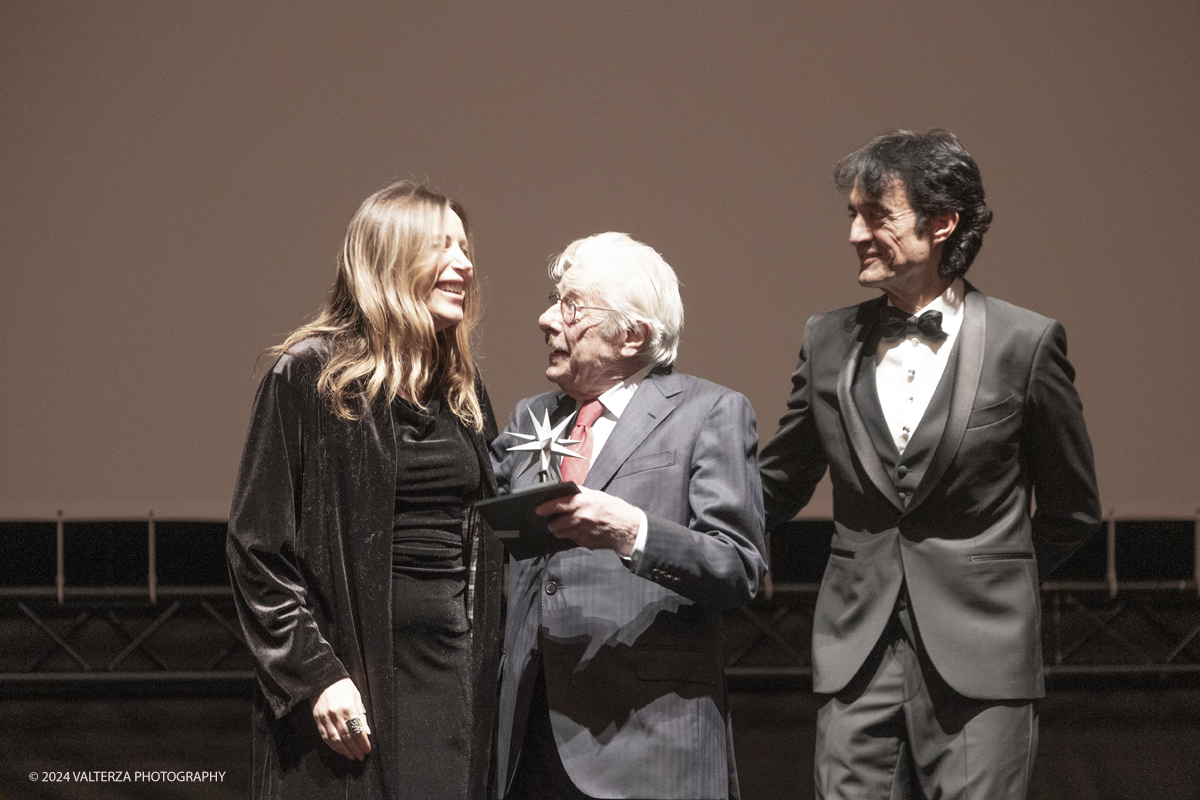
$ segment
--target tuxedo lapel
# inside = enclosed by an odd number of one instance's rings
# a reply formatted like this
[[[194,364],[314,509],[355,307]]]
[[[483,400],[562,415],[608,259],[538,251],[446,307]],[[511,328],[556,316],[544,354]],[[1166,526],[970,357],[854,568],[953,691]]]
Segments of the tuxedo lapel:
[[[678,395],[681,390],[676,373],[658,374],[652,373],[644,379],[617,422],[599,455],[589,469],[584,485],[589,488],[603,489],[621,466],[642,443],[676,408]]]
[[[863,348],[851,390],[852,397],[868,432],[874,443],[875,449],[886,472],[891,473],[900,461],[901,457],[887,424],[880,401],[876,380],[877,361],[875,351],[878,341],[878,335],[871,334],[864,340]]]
[[[910,513],[927,497],[942,478],[957,453],[967,426],[982,372],[986,329],[986,298],[969,284],[965,284],[964,315],[957,342],[958,355],[950,406],[944,431],[921,481],[908,508]]]
[[[870,338],[869,333],[878,323],[878,309],[887,300],[881,299],[861,304],[850,329],[854,337],[843,361],[837,383],[837,394],[848,439],[864,471],[879,491],[899,510],[904,511],[904,505],[895,486],[881,460],[858,406],[853,399],[853,386],[863,353],[864,341]]]

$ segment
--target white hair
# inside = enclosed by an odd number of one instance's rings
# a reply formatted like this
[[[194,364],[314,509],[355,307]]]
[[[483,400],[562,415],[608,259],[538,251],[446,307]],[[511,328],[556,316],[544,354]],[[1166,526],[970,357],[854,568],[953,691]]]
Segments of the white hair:
[[[684,311],[679,292],[679,280],[671,267],[655,250],[623,233],[607,232],[576,240],[551,262],[548,273],[557,284],[572,266],[587,265],[599,275],[583,287],[589,302],[611,308],[600,332],[608,341],[642,323],[649,325],[650,333],[639,355],[643,366],[666,366],[675,362],[684,321]]]

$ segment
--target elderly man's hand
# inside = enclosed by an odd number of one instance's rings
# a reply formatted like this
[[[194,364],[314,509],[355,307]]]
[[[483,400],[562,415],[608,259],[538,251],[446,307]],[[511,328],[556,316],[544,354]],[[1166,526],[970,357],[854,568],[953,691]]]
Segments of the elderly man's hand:
[[[536,512],[539,516],[555,516],[548,524],[549,531],[559,538],[569,538],[589,549],[611,549],[622,555],[631,555],[636,540],[641,517],[637,509],[621,499],[596,490],[581,488],[580,493],[550,500],[538,506]]]

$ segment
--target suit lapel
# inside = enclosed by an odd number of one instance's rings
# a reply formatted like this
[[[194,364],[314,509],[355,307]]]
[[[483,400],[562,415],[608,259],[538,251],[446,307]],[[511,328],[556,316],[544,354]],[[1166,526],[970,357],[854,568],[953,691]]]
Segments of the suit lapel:
[[[576,409],[576,404],[574,400],[564,393],[560,392],[552,398],[551,402],[547,404],[546,408],[549,412],[550,421],[552,425],[556,424],[565,417],[573,413]],[[568,430],[564,432],[568,436],[571,431]]]
[[[584,485],[589,488],[603,489],[621,466],[630,456],[676,407],[677,401],[676,397],[681,390],[679,378],[675,373],[657,374],[652,372],[643,381],[625,409],[600,453],[589,469]]]
[[[544,415],[548,412],[551,426],[575,411],[575,402],[563,392],[555,392],[547,395],[530,405],[524,419],[517,420],[518,430],[524,433],[533,433],[533,426],[529,418],[529,412],[540,422],[544,419]],[[536,484],[538,471],[538,454],[534,452],[526,453],[521,451],[519,464],[511,479],[513,489],[524,489]],[[550,469],[553,481],[557,478],[559,456],[555,456],[551,463]],[[571,432],[568,430],[563,433],[564,439]]]
[[[964,316],[957,343],[959,350],[952,397],[945,429],[924,475],[908,508],[910,513],[929,495],[942,478],[956,455],[967,426],[982,372],[986,330],[986,303],[984,295],[965,282]]]
[[[842,364],[837,383],[837,393],[843,420],[850,443],[864,471],[882,495],[900,511],[904,511],[904,505],[894,484],[883,465],[860,411],[853,398],[852,386],[862,358],[864,341],[870,338],[868,334],[877,323],[879,308],[887,300],[881,296],[878,300],[860,304],[852,330],[855,335]]]

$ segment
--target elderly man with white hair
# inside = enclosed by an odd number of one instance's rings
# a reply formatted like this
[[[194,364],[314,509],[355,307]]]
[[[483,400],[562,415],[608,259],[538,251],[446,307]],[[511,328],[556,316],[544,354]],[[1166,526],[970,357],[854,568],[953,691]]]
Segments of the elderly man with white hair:
[[[753,409],[743,394],[673,370],[684,315],[675,273],[656,251],[622,233],[603,233],[572,243],[549,267],[557,288],[539,322],[551,350],[546,376],[559,390],[522,400],[491,452],[501,493],[529,488],[539,480],[526,452],[508,450],[534,431],[532,417],[557,423],[578,411],[570,436],[580,457],[563,459],[563,479],[577,481],[582,492],[540,505],[553,533],[581,546],[511,564],[500,712],[498,779],[502,798],[722,798],[738,796],[721,648],[720,611],[750,602],[765,572],[764,519],[757,465],[757,435]]]

